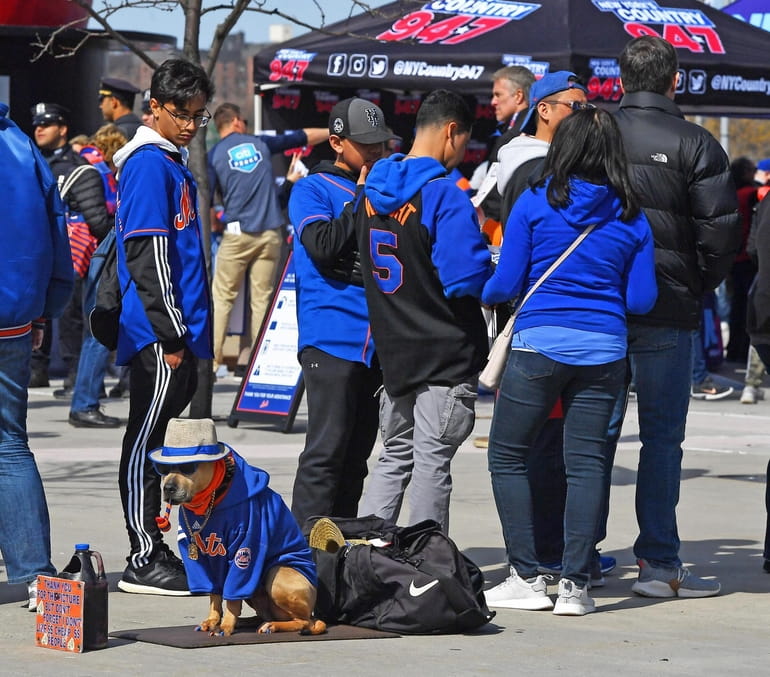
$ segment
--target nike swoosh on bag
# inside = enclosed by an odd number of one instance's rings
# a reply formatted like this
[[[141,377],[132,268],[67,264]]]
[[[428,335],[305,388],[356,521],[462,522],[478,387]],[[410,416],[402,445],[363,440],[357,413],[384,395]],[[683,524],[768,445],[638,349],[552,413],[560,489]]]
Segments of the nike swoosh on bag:
[[[420,586],[416,586],[414,580],[411,581],[409,588],[409,594],[414,597],[420,596],[439,583],[438,579],[434,579],[434,580],[424,585]]]

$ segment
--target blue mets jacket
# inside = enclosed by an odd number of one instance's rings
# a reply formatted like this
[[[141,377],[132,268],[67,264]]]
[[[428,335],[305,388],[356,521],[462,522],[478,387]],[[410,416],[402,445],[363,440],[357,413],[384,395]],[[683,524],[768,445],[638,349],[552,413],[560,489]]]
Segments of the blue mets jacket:
[[[166,353],[177,352],[186,346],[199,358],[212,358],[211,309],[208,278],[203,251],[195,179],[185,164],[180,150],[149,127],[141,127],[131,141],[114,155],[119,172],[118,203],[116,215],[118,274],[123,295],[116,363],[125,364],[147,345],[158,342]]]

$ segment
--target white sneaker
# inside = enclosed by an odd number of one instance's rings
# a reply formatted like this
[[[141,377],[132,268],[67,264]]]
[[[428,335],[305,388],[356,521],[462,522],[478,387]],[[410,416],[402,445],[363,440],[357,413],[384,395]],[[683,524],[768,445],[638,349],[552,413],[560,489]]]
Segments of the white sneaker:
[[[31,582],[27,584],[28,596],[28,603],[27,607],[28,611],[33,612],[37,612],[37,578]]]
[[[495,607],[525,610],[545,610],[553,608],[553,602],[547,595],[547,585],[544,577],[540,574],[531,582],[519,577],[515,569],[511,565],[510,570],[510,576],[501,583],[484,592],[485,598],[488,606]]]
[[[595,611],[595,605],[594,600],[588,595],[588,586],[581,588],[571,580],[562,578],[559,582],[558,593],[558,597],[553,610],[553,614],[557,615],[574,616],[581,616]]]
[[[744,387],[741,395],[740,402],[743,404],[756,404],[760,400],[764,399],[764,393],[762,388],[748,385]]]

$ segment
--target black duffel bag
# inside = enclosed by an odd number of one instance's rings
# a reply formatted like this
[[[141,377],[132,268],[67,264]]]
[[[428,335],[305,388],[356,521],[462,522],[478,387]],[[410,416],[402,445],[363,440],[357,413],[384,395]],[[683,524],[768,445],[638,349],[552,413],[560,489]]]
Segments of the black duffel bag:
[[[376,516],[359,518],[330,518],[339,529],[345,541],[337,544],[338,548],[312,549],[318,572],[318,594],[314,615],[330,624],[339,623],[407,634],[435,634],[467,632],[488,623],[495,615],[486,605],[483,590],[483,575],[475,564],[461,553],[452,540],[443,533],[437,522],[430,519],[408,527],[397,527]],[[319,517],[312,517],[304,524],[304,531],[313,545],[310,533]]]

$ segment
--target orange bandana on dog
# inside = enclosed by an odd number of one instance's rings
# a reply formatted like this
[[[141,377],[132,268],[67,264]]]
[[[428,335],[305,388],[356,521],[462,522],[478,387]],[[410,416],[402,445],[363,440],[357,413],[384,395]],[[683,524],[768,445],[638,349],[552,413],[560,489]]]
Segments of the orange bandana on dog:
[[[219,488],[224,478],[226,470],[226,464],[224,459],[219,459],[214,462],[214,471],[212,479],[209,485],[204,489],[196,494],[189,503],[185,503],[184,507],[197,515],[204,515],[211,504],[211,494]],[[219,501],[225,494],[219,497]]]

